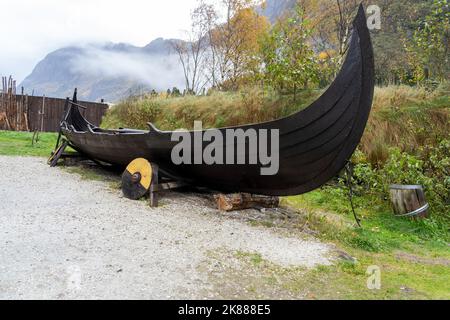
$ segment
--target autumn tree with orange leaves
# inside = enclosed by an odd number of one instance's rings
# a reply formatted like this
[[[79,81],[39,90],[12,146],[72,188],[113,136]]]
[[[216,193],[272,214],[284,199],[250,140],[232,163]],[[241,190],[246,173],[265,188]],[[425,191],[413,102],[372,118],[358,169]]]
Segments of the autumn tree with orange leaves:
[[[217,58],[215,68],[219,77],[214,85],[222,89],[229,89],[234,90],[238,88],[240,80],[244,78],[251,77],[259,71],[259,61],[258,56],[260,49],[260,40],[268,31],[270,27],[269,21],[264,17],[256,13],[253,1],[243,0],[223,0],[222,3],[226,8],[226,19],[224,23],[220,23],[214,28],[211,46]]]

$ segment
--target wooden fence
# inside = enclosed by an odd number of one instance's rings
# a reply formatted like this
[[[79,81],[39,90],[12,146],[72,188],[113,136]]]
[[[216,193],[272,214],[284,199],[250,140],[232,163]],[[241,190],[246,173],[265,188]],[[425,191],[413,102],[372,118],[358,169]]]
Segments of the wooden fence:
[[[0,130],[21,131],[30,131],[57,132],[64,112],[65,99],[32,96],[24,95],[22,90],[21,94],[16,94],[16,86],[15,81],[11,78],[2,77],[2,84],[3,89],[0,93]],[[86,107],[86,110],[79,110],[88,120],[95,125],[99,125],[108,108],[108,104],[79,101],[80,104]]]

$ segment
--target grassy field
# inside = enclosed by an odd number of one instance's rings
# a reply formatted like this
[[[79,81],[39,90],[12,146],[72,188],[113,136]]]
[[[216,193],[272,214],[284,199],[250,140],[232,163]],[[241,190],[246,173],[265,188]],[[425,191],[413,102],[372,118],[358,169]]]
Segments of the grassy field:
[[[368,196],[355,197],[356,210],[362,221],[362,228],[357,228],[347,198],[346,191],[339,188],[326,187],[301,196],[289,197],[282,199],[282,205],[296,211],[297,215],[288,219],[283,223],[272,221],[270,217],[263,221],[253,221],[252,224],[271,228],[293,235],[301,231],[313,235],[335,247],[335,263],[329,266],[320,266],[311,270],[296,267],[286,268],[274,264],[253,252],[210,252],[209,256],[213,264],[221,265],[223,272],[210,274],[209,281],[220,297],[236,297],[240,299],[269,299],[275,296],[280,299],[342,299],[346,300],[363,299],[383,300],[434,299],[450,300],[450,258],[448,226],[442,225],[433,220],[416,221],[407,219],[396,218],[385,201]],[[380,289],[368,289],[369,269],[375,267],[380,271]]]
[[[203,121],[204,128],[232,126],[236,125],[262,122],[289,115],[307,106],[322,93],[318,90],[306,90],[299,93],[296,101],[292,95],[282,96],[272,91],[266,91],[256,88],[251,88],[236,92],[214,92],[210,95],[204,96],[194,96],[176,97],[154,96],[132,97],[122,102],[110,109],[102,124],[105,128],[115,128],[122,127],[148,129],[147,123],[152,122],[159,128],[163,130],[171,130],[183,128],[191,129],[195,121]]]
[[[356,260],[352,261],[344,259],[332,267],[322,267],[306,274],[306,279],[310,278],[310,293],[317,298],[373,299],[450,299],[450,238],[447,225],[431,220],[418,221],[396,218],[386,201],[367,196],[357,197],[355,199],[357,213],[362,217],[362,229],[354,228],[354,222],[345,190],[328,187],[302,196],[290,197],[283,200],[285,205],[299,210],[305,219],[304,224],[315,232],[319,238],[332,243]],[[366,284],[368,276],[366,272],[369,266],[378,266],[381,272],[381,290],[368,290]],[[303,278],[299,280],[298,290],[302,290],[302,283],[309,282]]]
[[[39,141],[33,145],[32,142],[33,133],[24,132],[20,132],[0,131],[0,155],[30,156],[49,157],[55,146],[57,138],[57,134],[51,133],[39,133]]]

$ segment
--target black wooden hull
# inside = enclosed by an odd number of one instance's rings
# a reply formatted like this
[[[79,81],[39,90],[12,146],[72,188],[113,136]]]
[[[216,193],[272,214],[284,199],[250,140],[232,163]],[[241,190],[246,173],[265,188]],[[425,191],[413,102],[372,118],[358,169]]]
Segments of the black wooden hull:
[[[145,158],[158,165],[163,172],[172,177],[192,184],[226,192],[244,192],[256,194],[279,196],[296,195],[311,191],[321,186],[339,174],[351,157],[360,141],[366,126],[372,104],[374,88],[374,66],[372,46],[363,8],[361,7],[354,23],[354,31],[346,59],[339,74],[324,94],[307,109],[286,118],[270,122],[239,127],[243,129],[278,129],[280,134],[279,167],[278,174],[271,176],[261,176],[261,165],[175,165],[171,158],[172,149],[178,143],[171,141],[172,132],[162,132],[152,127],[149,131],[125,130],[107,131],[92,127],[83,119],[76,108],[71,108],[68,117],[62,124],[62,132],[76,149],[94,159],[117,165],[125,166],[136,158]],[[223,132],[227,129],[217,129]]]

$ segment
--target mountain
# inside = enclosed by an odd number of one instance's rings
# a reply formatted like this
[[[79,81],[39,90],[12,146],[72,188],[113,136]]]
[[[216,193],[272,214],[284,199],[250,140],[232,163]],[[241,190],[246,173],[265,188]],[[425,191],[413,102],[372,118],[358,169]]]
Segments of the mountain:
[[[49,54],[37,64],[33,71],[20,85],[24,87],[28,94],[41,95],[64,98],[71,95],[74,89],[77,88],[81,99],[96,101],[103,99],[110,102],[114,102],[139,90],[149,90],[153,89],[161,91],[176,86],[181,88],[184,84],[182,71],[178,63],[177,58],[171,51],[171,41],[160,38],[143,47],[138,47],[122,43],[93,44],[79,47],[66,47],[55,51]]]

